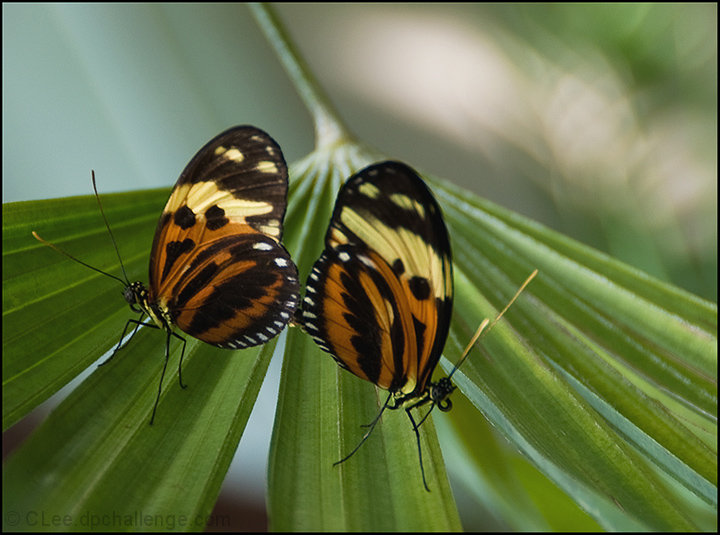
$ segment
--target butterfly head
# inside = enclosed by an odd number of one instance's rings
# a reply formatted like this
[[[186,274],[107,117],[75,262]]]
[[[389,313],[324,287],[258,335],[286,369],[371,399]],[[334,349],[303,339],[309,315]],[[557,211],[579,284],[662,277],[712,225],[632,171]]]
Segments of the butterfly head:
[[[449,377],[443,377],[436,383],[431,384],[429,387],[429,393],[430,399],[441,411],[446,412],[452,408],[452,403],[449,397],[456,388],[452,383]]]
[[[123,293],[124,298],[134,312],[143,312],[144,305],[147,301],[147,291],[142,283],[137,281],[126,286]],[[140,307],[139,309],[136,305]]]

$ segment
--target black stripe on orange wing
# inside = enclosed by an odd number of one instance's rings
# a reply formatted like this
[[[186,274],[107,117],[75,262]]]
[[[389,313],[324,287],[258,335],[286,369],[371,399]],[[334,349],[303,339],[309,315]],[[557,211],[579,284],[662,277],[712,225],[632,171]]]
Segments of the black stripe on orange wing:
[[[247,224],[229,222],[221,227],[210,231],[201,221],[181,233],[172,221],[168,220],[162,228],[158,228],[158,236],[161,236],[151,258],[151,270],[154,275],[151,279],[151,287],[156,288],[159,293],[168,292],[166,288],[175,286],[186,270],[188,265],[197,255],[202,247],[223,240],[228,236],[263,236]]]
[[[391,391],[400,390],[407,380],[402,357],[415,349],[411,328],[412,324],[402,320],[410,317],[399,310],[390,284],[358,257],[350,255],[341,249],[326,251],[314,266],[310,276],[303,308],[303,324],[310,335],[344,367],[359,377]]]
[[[277,335],[291,319],[297,304],[298,296],[297,271],[286,250],[269,237],[259,234],[249,235],[231,235],[196,250],[192,260],[183,274],[167,293],[156,296],[157,301],[166,306],[174,323],[185,332],[203,341],[220,347],[237,349],[262,344]]]

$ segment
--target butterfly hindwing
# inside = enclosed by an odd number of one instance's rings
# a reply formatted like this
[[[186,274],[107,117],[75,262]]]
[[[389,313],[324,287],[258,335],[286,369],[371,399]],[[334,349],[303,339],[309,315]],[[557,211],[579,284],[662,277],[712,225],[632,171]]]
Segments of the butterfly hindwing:
[[[356,375],[392,392],[402,393],[411,397],[420,395],[424,390],[438,361],[448,333],[452,303],[452,274],[449,240],[439,207],[422,179],[409,167],[398,162],[385,162],[367,167],[349,179],[339,193],[325,240],[326,248],[310,274],[302,314],[305,327],[323,349]]]
[[[285,249],[268,237],[253,235],[240,235],[223,238],[201,248],[171,292],[172,300],[167,303],[169,310],[173,311],[175,324],[183,331],[208,343],[221,347],[235,349],[257,345],[268,341],[280,332],[291,318],[297,302],[297,275],[294,265]]]
[[[387,278],[387,267],[381,259],[375,258],[375,262],[367,255],[350,254],[345,246],[326,251],[313,268],[303,311],[305,328],[326,351],[330,352],[338,363],[356,375],[388,390],[398,390],[407,383],[408,374],[414,376],[416,371],[409,356],[416,354],[416,343],[407,301],[399,297],[397,278]]]
[[[280,242],[287,195],[287,167],[279,147],[266,133],[254,127],[242,126],[223,132],[205,145],[188,164],[175,185],[158,224],[152,248],[150,266],[149,301],[168,313],[171,321],[186,333],[210,344],[228,348],[241,348],[263,343],[282,330],[292,316],[297,302],[298,286],[296,267]]]

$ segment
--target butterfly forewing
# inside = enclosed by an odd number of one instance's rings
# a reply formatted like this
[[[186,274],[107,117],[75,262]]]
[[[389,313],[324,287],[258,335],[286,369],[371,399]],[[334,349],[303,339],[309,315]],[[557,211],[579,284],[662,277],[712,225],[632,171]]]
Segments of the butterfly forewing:
[[[308,279],[306,300],[303,305],[303,321],[307,330],[325,350],[355,374],[393,392],[419,396],[425,389],[439,358],[447,336],[452,304],[452,272],[449,241],[439,207],[424,183],[411,168],[398,162],[383,162],[364,169],[349,179],[339,193],[326,238],[326,248]]]
[[[215,137],[200,150],[182,172],[158,223],[151,253],[149,300],[168,313],[172,322],[185,332],[208,343],[227,348],[241,348],[263,343],[282,330],[292,316],[297,302],[298,288],[297,271],[287,252],[280,243],[287,193],[287,168],[280,149],[272,138],[257,128],[245,126],[231,129]]]
[[[192,255],[194,246],[229,234],[258,233],[267,234],[279,242],[282,236],[282,222],[286,207],[287,185],[287,168],[280,149],[272,138],[257,128],[244,126],[234,128],[220,134],[206,144],[193,158],[180,175],[158,223],[152,249],[150,267],[150,286],[160,289],[169,274],[183,264],[183,259]]]

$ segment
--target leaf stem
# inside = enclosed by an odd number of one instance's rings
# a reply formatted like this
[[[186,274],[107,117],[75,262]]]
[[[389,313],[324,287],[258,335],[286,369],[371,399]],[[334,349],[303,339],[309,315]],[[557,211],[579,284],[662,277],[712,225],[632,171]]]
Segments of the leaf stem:
[[[341,119],[325,93],[315,79],[304,60],[299,54],[272,6],[265,3],[250,3],[249,6],[258,24],[276,53],[295,87],[311,114],[314,122],[316,147],[318,149],[348,141],[352,139],[348,129]]]

